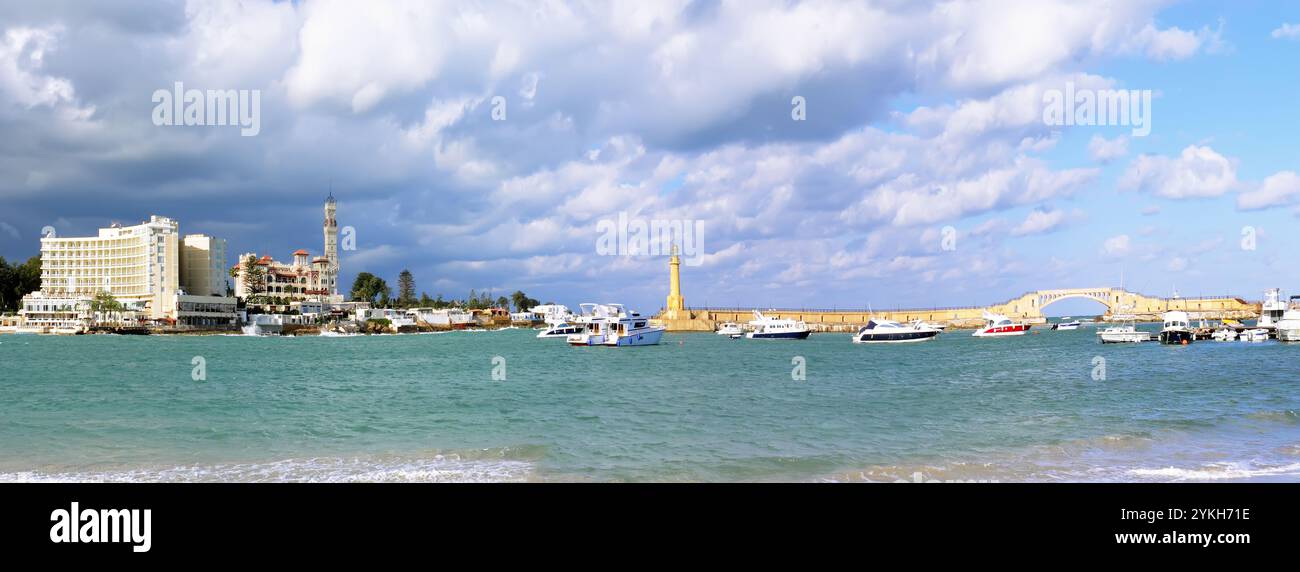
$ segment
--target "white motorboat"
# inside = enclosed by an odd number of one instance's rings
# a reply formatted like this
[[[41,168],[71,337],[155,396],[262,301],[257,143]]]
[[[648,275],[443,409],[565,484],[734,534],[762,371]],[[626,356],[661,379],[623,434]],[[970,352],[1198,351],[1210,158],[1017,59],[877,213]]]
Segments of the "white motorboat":
[[[919,319],[910,322],[914,327],[923,328],[921,327],[933,329],[943,332],[946,330],[947,324],[932,324]]]
[[[1170,311],[1163,314],[1163,324],[1158,336],[1159,341],[1164,344],[1177,345],[1186,345],[1194,342],[1194,335],[1190,328],[1190,320],[1188,314],[1183,311]]]
[[[725,322],[718,327],[716,334],[723,335],[734,338],[741,337],[745,334],[743,327],[739,324],[734,322]]]
[[[634,311],[629,312],[620,304],[599,304],[585,303],[580,305],[584,314],[574,321],[583,328],[580,332],[568,336],[567,341],[570,345],[581,346],[645,346],[658,344],[662,335],[666,328],[649,324],[649,319]]]
[[[1078,320],[1073,320],[1069,317],[1063,317],[1062,320],[1052,325],[1051,330],[1075,330],[1079,328],[1082,323]]]
[[[540,339],[553,338],[566,338],[571,335],[581,333],[583,329],[582,326],[562,321],[554,324],[548,324],[536,337]]]
[[[1136,343],[1147,342],[1151,340],[1151,333],[1146,331],[1138,330],[1135,324],[1121,325],[1108,327],[1096,332],[1100,339],[1101,343]]]
[[[1237,340],[1238,333],[1233,329],[1224,328],[1214,331],[1211,335],[1211,340],[1224,342]]]
[[[1284,342],[1300,342],[1300,296],[1291,296],[1289,306],[1280,319],[1275,323],[1277,339]]]
[[[1265,297],[1261,304],[1261,313],[1256,325],[1264,328],[1275,327],[1281,320],[1286,319],[1284,315],[1289,309],[1288,304],[1282,300],[1280,288],[1272,288],[1265,291]],[[1295,300],[1297,296],[1292,296],[1291,300]]]
[[[890,320],[873,319],[855,333],[852,339],[852,343],[893,343],[916,342],[933,339],[940,333],[939,329],[931,327],[924,323],[919,321],[906,325]]]
[[[1239,334],[1239,341],[1258,342],[1267,341],[1269,337],[1269,332],[1267,329],[1259,328],[1245,330]]]
[[[805,322],[764,316],[760,311],[753,311],[755,319],[748,323],[754,328],[744,335],[749,339],[805,339],[812,333]]]
[[[1025,335],[1031,327],[1031,325],[1023,322],[1015,322],[1003,315],[984,312],[983,316],[986,321],[985,326],[975,331],[972,335],[976,337],[990,337],[1013,336]]]

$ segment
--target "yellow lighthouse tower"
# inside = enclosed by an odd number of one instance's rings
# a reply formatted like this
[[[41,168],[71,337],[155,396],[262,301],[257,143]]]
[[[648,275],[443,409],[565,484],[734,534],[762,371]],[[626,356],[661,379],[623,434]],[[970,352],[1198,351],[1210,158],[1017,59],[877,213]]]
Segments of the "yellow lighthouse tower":
[[[676,245],[674,244],[671,251],[672,253],[670,260],[670,278],[669,293],[667,297],[665,311],[666,316],[670,319],[679,319],[685,317],[681,314],[685,309],[683,296],[681,295],[680,278],[680,261]]]

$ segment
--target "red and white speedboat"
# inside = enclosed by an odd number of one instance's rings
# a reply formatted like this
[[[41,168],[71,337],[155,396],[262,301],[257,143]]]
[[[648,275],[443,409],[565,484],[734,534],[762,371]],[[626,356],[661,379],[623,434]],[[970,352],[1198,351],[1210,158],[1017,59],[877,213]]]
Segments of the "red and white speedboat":
[[[1011,336],[1016,336],[1023,335],[1030,329],[1031,325],[1023,322],[1015,322],[1003,315],[993,314],[985,312],[983,317],[986,319],[986,325],[982,328],[974,332],[973,336],[980,337]]]

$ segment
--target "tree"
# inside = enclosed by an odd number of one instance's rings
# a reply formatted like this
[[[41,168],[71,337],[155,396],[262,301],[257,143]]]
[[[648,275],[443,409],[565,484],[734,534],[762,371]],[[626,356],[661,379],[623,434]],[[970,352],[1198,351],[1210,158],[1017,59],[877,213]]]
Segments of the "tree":
[[[360,272],[354,281],[350,296],[353,301],[362,301],[383,306],[387,306],[391,294],[391,290],[384,280],[368,272]]]
[[[415,282],[412,274],[409,269],[405,269],[399,274],[398,283],[398,298],[397,302],[399,307],[408,308],[415,304],[416,300],[415,295]]]
[[[265,291],[266,285],[266,278],[265,273],[258,263],[256,256],[250,254],[244,261],[242,271],[242,279],[245,290],[250,301],[256,298]]]
[[[422,292],[420,298],[419,302],[419,306],[425,308],[432,307],[434,302],[428,295],[427,292]]]
[[[496,299],[495,306],[497,307],[507,309],[510,307],[510,302],[503,296],[501,296]]]
[[[90,308],[96,322],[101,321],[101,316],[104,317],[121,312],[125,309],[125,306],[121,303],[110,293],[104,290],[100,290],[95,295],[90,302]],[[102,320],[105,321],[118,321],[116,320]]]
[[[521,291],[516,290],[512,295],[511,299],[517,312],[526,312],[530,310],[534,307],[540,305],[540,304],[537,300],[527,297],[527,295]]]

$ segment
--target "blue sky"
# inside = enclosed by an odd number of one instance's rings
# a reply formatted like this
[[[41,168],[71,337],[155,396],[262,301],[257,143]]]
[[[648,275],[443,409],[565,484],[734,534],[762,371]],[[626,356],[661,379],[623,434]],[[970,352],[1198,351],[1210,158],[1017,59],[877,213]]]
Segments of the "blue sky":
[[[667,294],[664,257],[600,255],[597,224],[625,212],[637,220],[699,220],[704,229],[702,264],[683,269],[687,304],[800,307],[922,307],[995,303],[1031,289],[1119,284],[1151,294],[1230,294],[1256,299],[1268,286],[1297,291],[1300,273],[1290,262],[1300,190],[1297,164],[1300,11],[1288,3],[1119,1],[805,2],[385,2],[367,6],[328,0],[297,3],[238,2],[0,3],[0,256],[19,260],[38,252],[38,233],[48,224],[67,237],[158,213],[179,219],[183,230],[224,236],[233,252],[255,251],[286,259],[298,247],[320,252],[320,202],[331,186],[340,202],[339,222],[357,230],[357,250],[343,253],[344,281],[363,269],[390,279],[410,267],[422,292],[462,298],[471,288],[561,302],[616,301],[654,312]],[[257,89],[262,94],[261,133],[251,138],[222,126],[159,127],[151,122],[151,93],[178,81],[193,89]],[[1042,122],[1042,94],[1068,84],[1153,91],[1151,133],[1138,138],[1126,126],[1050,126]],[[1095,312],[1088,302],[1061,302],[1052,313]],[[790,118],[794,95],[807,101],[807,121]],[[494,96],[507,102],[506,120],[492,121]],[[944,228],[956,230],[955,249],[942,248]],[[1243,228],[1255,233],[1255,249],[1242,249]]]

